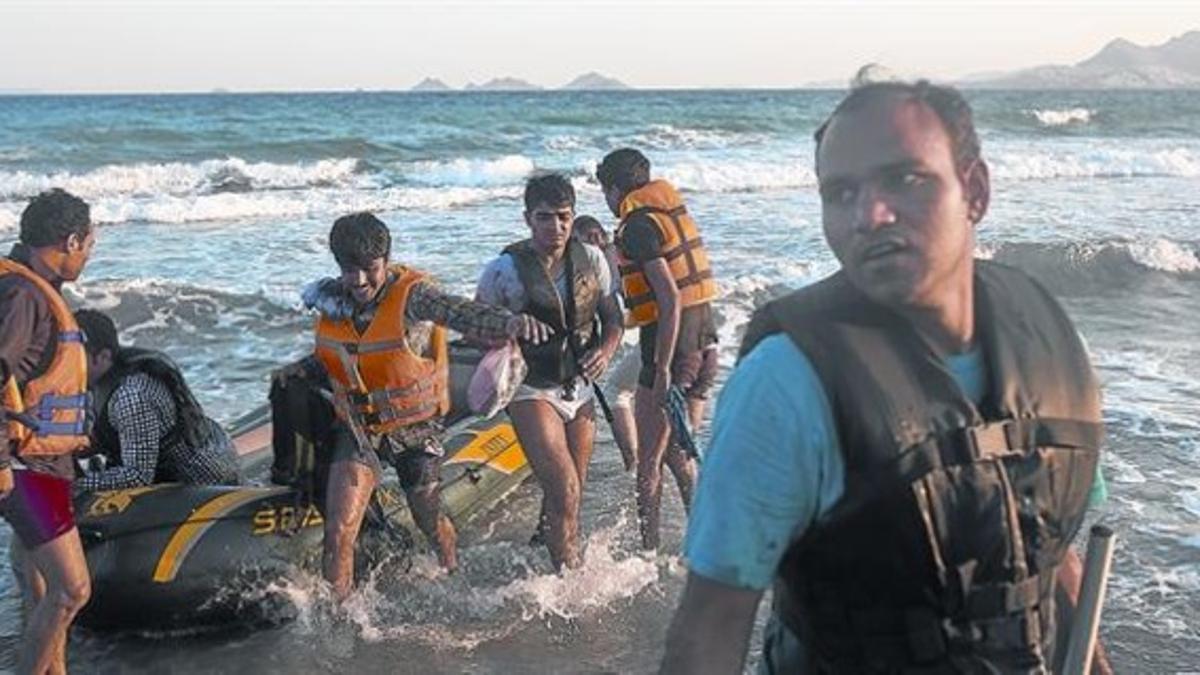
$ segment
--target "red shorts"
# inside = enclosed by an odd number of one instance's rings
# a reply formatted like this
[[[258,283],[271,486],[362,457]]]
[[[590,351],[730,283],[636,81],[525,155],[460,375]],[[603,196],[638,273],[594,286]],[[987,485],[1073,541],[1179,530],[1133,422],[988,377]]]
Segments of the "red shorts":
[[[38,471],[14,468],[14,490],[8,497],[0,501],[0,515],[9,522],[26,549],[33,549],[55,539],[75,527],[75,523],[71,489],[71,481]]]

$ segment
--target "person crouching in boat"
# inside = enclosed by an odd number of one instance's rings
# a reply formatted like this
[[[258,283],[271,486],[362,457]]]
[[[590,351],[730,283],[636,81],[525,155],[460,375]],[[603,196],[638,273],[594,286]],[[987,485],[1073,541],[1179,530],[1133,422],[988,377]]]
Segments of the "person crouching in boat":
[[[337,419],[333,433],[333,454],[326,494],[323,571],[339,600],[349,595],[353,579],[354,546],[372,491],[382,477],[382,458],[395,466],[415,522],[436,550],[440,564],[450,572],[457,567],[455,527],[440,508],[440,469],[443,458],[441,419],[449,410],[447,326],[480,343],[518,339],[537,343],[549,337],[550,328],[532,317],[443,293],[428,275],[413,268],[389,264],[391,239],[387,226],[371,213],[361,212],[338,218],[329,235],[329,246],[341,271],[340,277],[317,280],[303,290],[304,305],[318,310],[315,354],[329,377]]]
[[[92,433],[92,453],[84,463],[84,474],[76,481],[76,490],[84,492],[130,488],[165,482],[193,484],[235,485],[241,482],[237,460],[232,441],[224,429],[205,414],[176,364],[164,352],[121,346],[115,324],[110,317],[96,310],[85,309],[75,312],[76,320],[86,337],[89,383],[94,399],[96,421]]]
[[[545,540],[555,569],[578,567],[582,563],[578,532],[579,507],[594,439],[593,381],[603,373],[622,338],[621,313],[612,290],[611,274],[603,252],[571,236],[576,195],[570,182],[558,173],[532,177],[526,184],[524,217],[531,236],[506,247],[501,255],[486,267],[478,283],[477,300],[531,314],[554,328],[554,336],[543,344],[524,344],[521,351],[530,370],[507,408],[519,439],[544,494]]]

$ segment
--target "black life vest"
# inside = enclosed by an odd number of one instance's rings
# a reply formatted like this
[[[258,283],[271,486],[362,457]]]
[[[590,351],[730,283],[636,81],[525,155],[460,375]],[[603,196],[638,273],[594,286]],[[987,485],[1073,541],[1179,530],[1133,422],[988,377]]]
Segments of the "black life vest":
[[[966,396],[935,351],[896,313],[867,299],[840,273],[765,306],[756,313],[742,345],[743,355],[767,335],[784,331],[812,362],[831,403],[846,469],[845,493],[829,514],[790,546],[777,573],[776,612],[807,646],[814,672],[1042,672],[1049,669],[1054,645],[1054,587],[1057,568],[1083,521],[1103,435],[1099,389],[1084,347],[1065,313],[1043,288],[1015,269],[976,260],[975,283],[976,335],[992,378],[985,399],[977,407]]]
[[[569,293],[573,296],[574,308],[567,307],[529,239],[509,245],[503,252],[511,256],[527,298],[526,312],[552,327],[555,332],[551,339],[539,345],[521,342],[521,350],[528,367],[525,382],[538,387],[556,386],[568,382],[580,372],[575,355],[581,355],[595,345],[599,337],[596,327],[596,313],[602,294],[598,275],[582,243],[572,238],[567,245],[565,266],[569,275]]]
[[[208,421],[178,367],[166,354],[153,350],[122,346],[117,353],[112,367],[95,386],[95,400],[97,421],[93,432],[97,451],[105,456],[108,465],[122,465],[119,435],[110,418],[109,405],[112,395],[128,376],[140,373],[156,379],[166,387],[175,406],[175,422],[159,441],[160,448],[170,448],[182,443],[196,449],[206,443],[211,432]],[[163,454],[160,459],[156,480],[163,480]]]

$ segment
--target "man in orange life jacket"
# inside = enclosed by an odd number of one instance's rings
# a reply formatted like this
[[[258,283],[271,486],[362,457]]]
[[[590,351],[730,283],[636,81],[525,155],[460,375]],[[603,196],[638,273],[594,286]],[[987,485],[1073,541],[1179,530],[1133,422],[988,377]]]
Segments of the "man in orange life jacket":
[[[87,203],[57,188],[34,197],[21,216],[20,239],[8,258],[0,260],[0,381],[3,387],[0,426],[0,513],[17,534],[12,546],[23,563],[29,612],[16,666],[19,673],[66,673],[65,650],[69,625],[91,595],[88,570],[74,520],[71,492],[74,469],[73,454],[88,447],[87,361],[81,332],[60,293],[61,283],[78,279],[89,258],[96,238]]]
[[[851,91],[816,134],[816,162],[825,237],[842,267],[836,274],[760,308],[746,331],[740,362],[723,389],[687,535],[688,580],[668,636],[664,673],[740,673],[762,592],[774,581],[774,608],[764,638],[761,672],[944,673],[1046,673],[1052,668],[1055,649],[1055,585],[1074,599],[1082,567],[1070,547],[1089,503],[1104,498],[1098,459],[1103,434],[1099,387],[1081,340],[1057,301],[1019,270],[974,258],[975,229],[989,208],[990,181],[968,104],[955,90],[928,83],[868,83]]]
[[[635,402],[635,416],[637,431],[637,501],[643,548],[652,550],[658,547],[663,460],[674,474],[685,508],[689,507],[696,478],[696,464],[672,438],[665,411],[669,388],[678,387],[686,397],[692,428],[699,426],[717,370],[716,333],[711,304],[717,293],[708,257],[696,225],[676,189],[664,180],[650,180],[650,161],[636,149],[626,148],[609,153],[597,167],[596,173],[609,207],[620,220],[615,235],[629,326],[638,326],[642,365]]]
[[[327,487],[323,569],[338,598],[346,598],[352,587],[354,546],[372,492],[382,472],[381,457],[395,466],[416,523],[436,550],[441,565],[451,572],[457,567],[456,536],[452,522],[440,511],[441,419],[449,410],[447,326],[480,343],[517,339],[540,343],[549,337],[550,328],[532,317],[446,294],[425,273],[389,262],[391,239],[387,226],[371,213],[358,213],[339,218],[332,227],[328,244],[341,270],[341,277],[318,280],[304,290],[305,305],[319,310],[315,354],[329,376],[339,420],[334,432],[334,451]]]

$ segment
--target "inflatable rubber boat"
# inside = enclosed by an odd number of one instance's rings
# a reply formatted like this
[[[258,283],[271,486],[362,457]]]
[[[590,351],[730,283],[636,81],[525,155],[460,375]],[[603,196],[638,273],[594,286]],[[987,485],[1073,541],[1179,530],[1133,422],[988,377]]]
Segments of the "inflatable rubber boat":
[[[274,457],[271,408],[264,404],[230,426],[245,474],[256,484],[241,486],[206,486],[167,484],[89,494],[76,498],[76,516],[92,579],[92,598],[76,622],[96,630],[171,630],[283,621],[289,618],[286,603],[267,592],[271,584],[302,570],[319,575],[323,527],[319,498],[293,485],[271,485],[268,478]],[[512,425],[503,412],[487,420],[460,414],[448,426],[444,442],[446,457],[442,470],[442,498],[447,514],[458,526],[495,504],[528,477],[530,471]],[[359,541],[360,549],[403,554],[412,543],[424,546],[391,470],[374,495]],[[479,355],[455,349],[453,375],[457,399]]]

